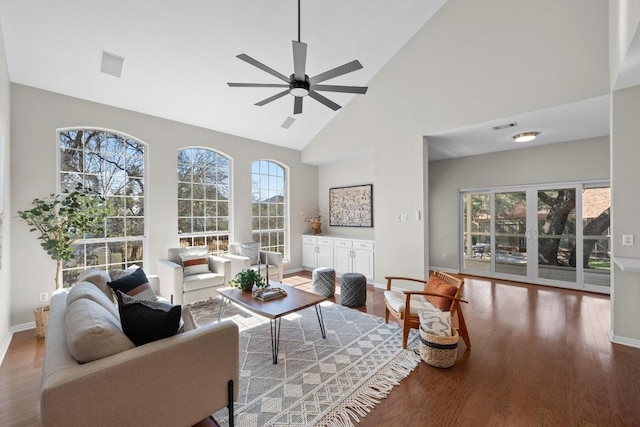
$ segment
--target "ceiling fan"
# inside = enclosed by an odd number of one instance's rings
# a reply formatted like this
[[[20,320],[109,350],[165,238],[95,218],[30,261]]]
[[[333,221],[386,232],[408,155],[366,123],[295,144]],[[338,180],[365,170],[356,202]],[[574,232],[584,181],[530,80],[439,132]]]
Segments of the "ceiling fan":
[[[288,94],[294,95],[294,114],[302,114],[303,98],[307,95],[312,98],[335,111],[341,108],[341,106],[322,95],[317,91],[338,92],[360,94],[366,94],[367,87],[353,86],[323,85],[318,83],[364,68],[357,59],[312,77],[305,74],[307,50],[307,44],[300,42],[300,0],[298,0],[298,41],[292,41],[293,47],[293,53],[294,73],[288,77],[245,54],[236,55],[238,58],[272,75],[285,82],[285,84],[239,83],[227,83],[231,87],[264,87],[285,88],[287,89],[254,104],[258,106],[263,106]]]

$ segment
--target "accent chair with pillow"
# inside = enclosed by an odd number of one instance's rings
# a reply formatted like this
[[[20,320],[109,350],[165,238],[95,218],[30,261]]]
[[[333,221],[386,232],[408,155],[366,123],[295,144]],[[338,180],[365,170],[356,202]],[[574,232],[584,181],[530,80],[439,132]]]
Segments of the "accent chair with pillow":
[[[384,293],[385,303],[385,323],[388,323],[390,314],[403,325],[403,348],[407,347],[408,336],[410,328],[420,328],[420,313],[424,311],[435,312],[450,312],[450,319],[457,315],[458,325],[457,330],[468,348],[470,348],[470,341],[464,317],[460,306],[461,302],[468,303],[461,296],[464,280],[442,272],[437,271],[426,281],[412,278],[391,276],[386,276],[387,286]],[[417,291],[398,288],[393,289],[392,281],[397,283],[403,281],[423,284],[423,290]]]
[[[281,282],[283,278],[283,254],[273,251],[260,250],[260,242],[249,242],[245,243],[230,243],[228,247],[228,252],[222,256],[231,260],[230,269],[230,275],[232,280],[240,271],[248,269],[260,270],[260,274],[265,277],[268,276],[269,280]]]
[[[160,294],[170,300],[172,304],[186,304],[209,299],[217,296],[215,289],[226,285],[232,277],[230,267],[230,260],[222,257],[209,255],[207,246],[194,246],[181,248],[169,248],[168,253],[168,259],[158,261],[158,274],[160,281]]]

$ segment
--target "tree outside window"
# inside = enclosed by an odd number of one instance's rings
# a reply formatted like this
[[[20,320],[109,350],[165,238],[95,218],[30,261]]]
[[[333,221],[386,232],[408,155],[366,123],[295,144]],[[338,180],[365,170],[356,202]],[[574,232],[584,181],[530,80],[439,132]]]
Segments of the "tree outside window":
[[[286,183],[287,175],[284,167],[272,161],[264,160],[260,160],[252,162],[252,228],[253,240],[261,243],[261,249],[279,252],[287,259],[287,250],[286,245],[288,229],[286,227],[286,220],[288,208],[288,198],[286,192]]]

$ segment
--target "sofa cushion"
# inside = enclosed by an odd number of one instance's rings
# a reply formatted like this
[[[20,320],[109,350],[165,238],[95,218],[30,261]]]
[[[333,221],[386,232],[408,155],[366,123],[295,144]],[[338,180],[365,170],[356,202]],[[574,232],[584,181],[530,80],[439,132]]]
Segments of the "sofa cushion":
[[[450,296],[455,296],[458,290],[458,288],[446,282],[435,276],[431,276],[428,280],[423,291],[427,292]],[[449,311],[451,307],[453,300],[435,296],[426,296],[427,299],[437,308],[442,311]]]
[[[251,265],[255,265],[259,264],[260,248],[260,242],[249,242],[247,243],[241,243],[239,249],[239,255],[244,256],[249,258]]]
[[[181,252],[180,256],[182,263],[184,276],[190,276],[190,275],[206,273],[210,272],[209,267],[207,254],[200,255],[194,254],[182,254]]]
[[[87,298],[95,302],[100,305],[113,315],[114,318],[119,321],[119,314],[116,305],[113,300],[105,295],[104,292],[91,282],[83,281],[84,282],[79,282],[70,288],[67,298],[67,307],[79,299],[83,298]]]
[[[112,290],[107,284],[112,280],[107,272],[103,270],[94,268],[82,272],[76,282],[81,282],[86,281],[91,283],[97,287],[109,298],[115,301],[115,295]]]
[[[119,291],[125,293],[130,296],[137,296],[141,299],[156,300],[157,296],[151,287],[145,273],[141,268],[137,268],[132,273],[110,282],[108,284],[115,292]]]
[[[173,306],[165,301],[154,301],[142,300],[125,294],[120,291],[116,291],[119,304],[119,309],[122,328],[127,337],[137,346],[172,336],[177,334],[180,324],[182,310],[180,305]]]
[[[128,350],[135,347],[134,343],[124,334],[119,321],[108,311],[103,306],[88,298],[80,298],[68,305],[65,317],[65,327],[67,346],[70,353],[79,363],[86,363]]]

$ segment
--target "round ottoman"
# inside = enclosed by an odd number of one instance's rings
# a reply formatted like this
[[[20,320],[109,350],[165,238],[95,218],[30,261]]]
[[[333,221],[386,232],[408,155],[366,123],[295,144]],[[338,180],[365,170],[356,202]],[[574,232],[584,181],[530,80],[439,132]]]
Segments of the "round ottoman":
[[[341,303],[343,306],[354,307],[359,307],[366,304],[367,288],[367,283],[364,275],[357,273],[346,273],[341,276]]]
[[[333,297],[335,292],[335,273],[334,269],[330,268],[315,268],[312,273],[312,288],[314,293],[324,296],[329,297]]]

